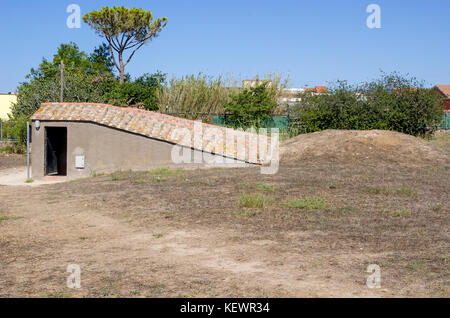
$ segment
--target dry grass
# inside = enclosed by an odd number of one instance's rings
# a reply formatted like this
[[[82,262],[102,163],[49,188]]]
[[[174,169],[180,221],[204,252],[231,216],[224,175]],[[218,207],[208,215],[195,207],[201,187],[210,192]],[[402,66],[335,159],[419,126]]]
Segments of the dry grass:
[[[295,199],[287,199],[281,203],[284,207],[297,209],[312,210],[319,210],[324,209],[328,205],[326,201],[324,199],[315,197],[305,197],[307,198]]]
[[[0,194],[0,210],[9,212],[3,214],[24,216],[23,220],[0,222],[0,296],[108,297],[292,297],[366,296],[373,297],[450,297],[450,242],[448,232],[450,225],[449,186],[450,162],[410,167],[380,163],[341,162],[316,159],[284,164],[277,175],[261,175],[259,168],[190,170],[176,173],[123,172],[19,191],[13,187],[2,187]],[[82,267],[82,290],[65,289],[68,263],[79,263]],[[382,272],[382,288],[376,290],[365,287],[366,269],[369,264],[379,264]],[[165,178],[165,182],[154,182],[156,177]],[[21,279],[26,279],[26,284],[17,283]]]
[[[438,134],[431,139],[431,143],[435,145],[437,147],[449,153],[450,153],[450,133],[446,132],[448,133],[442,133]]]
[[[393,188],[389,186],[384,186],[386,187],[367,187],[363,190],[370,194],[374,194],[378,195],[379,194],[388,196],[389,195],[398,195],[415,196],[417,195],[417,191],[413,188],[408,186],[404,186],[399,188]]]
[[[178,169],[160,168],[149,171],[148,173],[154,175],[171,175],[178,174],[183,170]]]

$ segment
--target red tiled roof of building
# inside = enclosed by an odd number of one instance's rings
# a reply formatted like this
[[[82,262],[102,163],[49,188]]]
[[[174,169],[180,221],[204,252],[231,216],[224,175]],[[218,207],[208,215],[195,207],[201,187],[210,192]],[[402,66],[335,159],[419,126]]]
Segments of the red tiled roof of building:
[[[327,87],[325,86],[315,86],[316,93],[323,93],[327,92]]]
[[[328,92],[327,91],[327,87],[325,86],[316,86],[313,88],[304,88],[305,92],[322,93]]]
[[[444,96],[445,94],[447,98],[450,98],[450,85],[443,85],[439,84],[435,86],[444,94]]]
[[[135,108],[114,106],[106,104],[90,103],[42,103],[42,107],[32,116],[32,120],[63,121],[73,121],[90,122],[122,130],[152,138],[200,150],[225,156],[252,163],[260,164],[264,163],[264,153],[257,144],[259,135],[252,133],[203,123],[159,113]],[[239,138],[245,141],[245,158],[236,150]],[[200,141],[193,138],[187,140],[186,136],[194,136],[197,127],[201,127],[203,137]],[[256,158],[249,157],[249,146],[257,150]],[[270,145],[270,136],[267,141]]]

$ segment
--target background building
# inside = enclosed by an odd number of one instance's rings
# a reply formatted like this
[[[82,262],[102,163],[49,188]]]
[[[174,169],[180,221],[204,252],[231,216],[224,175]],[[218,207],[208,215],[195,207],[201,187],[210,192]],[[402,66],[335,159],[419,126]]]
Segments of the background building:
[[[16,103],[17,99],[17,97],[16,93],[8,93],[4,94],[0,94],[0,120],[8,120],[8,114],[10,113],[11,109],[13,103]]]
[[[441,93],[444,98],[443,104],[446,111],[450,111],[450,85],[445,85],[440,84],[436,85],[437,90]]]
[[[314,94],[323,94],[327,92],[327,87],[325,86],[316,86],[312,88],[283,88],[280,95],[279,104],[292,106],[301,101],[303,95],[308,92]]]

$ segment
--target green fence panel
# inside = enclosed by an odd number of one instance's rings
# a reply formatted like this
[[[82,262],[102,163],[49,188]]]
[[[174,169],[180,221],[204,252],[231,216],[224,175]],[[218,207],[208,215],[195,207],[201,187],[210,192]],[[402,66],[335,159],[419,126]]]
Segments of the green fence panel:
[[[215,115],[217,116],[213,116],[213,124],[219,126],[225,126],[225,116],[219,116]]]
[[[450,111],[448,111],[444,113],[442,123],[441,121],[440,129],[446,130],[450,130]]]
[[[277,128],[281,131],[287,131],[289,127],[289,120],[287,116],[273,116],[270,118],[268,118],[264,120],[264,127],[267,128]],[[226,123],[225,116],[221,115],[219,116],[213,116],[213,124],[216,125],[221,126],[225,126]]]
[[[265,120],[264,123],[266,128],[277,128],[281,131],[287,131],[289,127],[289,121],[288,117],[284,116],[272,116],[272,117]]]

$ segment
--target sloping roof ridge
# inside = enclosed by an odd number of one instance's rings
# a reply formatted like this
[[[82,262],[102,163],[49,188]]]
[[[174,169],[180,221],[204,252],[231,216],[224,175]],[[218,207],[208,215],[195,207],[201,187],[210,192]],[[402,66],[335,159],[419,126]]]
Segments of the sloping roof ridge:
[[[88,105],[101,106],[105,106],[111,108],[117,109],[121,111],[135,112],[148,117],[151,113],[153,116],[151,117],[160,117],[163,121],[180,126],[188,128],[193,128],[193,124],[200,122],[202,126],[209,126],[212,128],[224,130],[232,130],[239,131],[239,130],[207,123],[203,123],[203,122],[185,118],[175,116],[153,111],[141,109],[140,108],[119,106],[104,103],[84,102],[45,102],[40,105],[58,105],[62,104],[73,105],[83,105],[90,106]],[[249,134],[253,134],[259,136],[259,134],[252,132],[244,131]],[[184,125],[182,122],[186,122],[191,123],[191,126]],[[266,137],[270,140],[271,135]],[[176,121],[172,122],[169,121]]]

